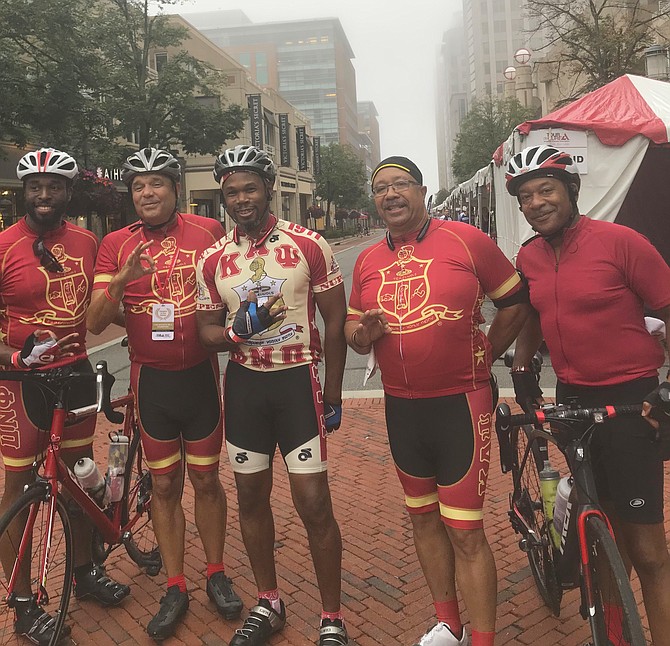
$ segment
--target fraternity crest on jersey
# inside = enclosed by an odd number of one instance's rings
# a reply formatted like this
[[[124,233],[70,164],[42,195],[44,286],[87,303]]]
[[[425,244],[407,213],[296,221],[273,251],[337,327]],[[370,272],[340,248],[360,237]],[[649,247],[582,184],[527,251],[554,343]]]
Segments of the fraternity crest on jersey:
[[[63,268],[64,272],[52,273],[41,266],[37,268],[44,274],[46,281],[45,297],[48,307],[38,311],[33,316],[21,321],[31,324],[60,327],[75,325],[83,320],[88,302],[87,296],[89,292],[89,280],[85,272],[83,257],[76,257],[66,254],[63,244],[55,244],[51,251]]]
[[[155,273],[151,275],[151,296],[131,308],[133,314],[150,313],[153,305],[161,302],[174,304],[176,319],[189,315],[195,311],[196,305],[197,288],[195,272],[196,256],[196,251],[178,248],[174,237],[170,236],[161,241],[162,250],[153,258],[159,267]]]
[[[392,332],[399,333],[401,326],[403,332],[414,332],[445,320],[460,320],[463,315],[463,310],[451,310],[445,305],[430,303],[430,285],[427,272],[434,259],[423,260],[414,256],[414,245],[405,245],[397,251],[397,260],[390,265],[380,270],[382,281],[378,294],[378,302],[387,315]]]

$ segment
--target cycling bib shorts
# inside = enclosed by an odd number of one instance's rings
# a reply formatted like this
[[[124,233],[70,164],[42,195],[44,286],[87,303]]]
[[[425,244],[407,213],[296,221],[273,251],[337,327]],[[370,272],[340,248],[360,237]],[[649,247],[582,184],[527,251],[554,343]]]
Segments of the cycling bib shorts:
[[[215,356],[191,368],[174,371],[163,370],[131,363],[131,388],[135,396],[137,415],[145,454],[150,470],[157,474],[164,474],[180,467],[183,453],[189,468],[202,471],[216,470],[218,466],[223,437],[220,392],[218,385],[218,362]]]
[[[444,523],[458,529],[475,529],[483,527],[483,506],[490,462],[492,419],[492,405],[490,384],[470,392],[433,398],[409,399],[385,395],[386,421],[391,451],[404,492],[407,510],[411,514],[429,513],[438,509]]]
[[[614,418],[598,425],[591,441],[592,464],[598,493],[601,502],[612,504],[619,518],[625,522],[644,524],[663,523],[663,490],[664,478],[663,463],[659,448],[653,441],[653,428],[642,418]],[[580,404],[587,407],[623,404],[639,404],[658,384],[658,378],[647,377],[612,386],[589,387],[568,385],[557,382],[556,401],[563,402],[570,397],[576,397]]]
[[[274,372],[261,372],[249,369],[229,361],[224,382],[224,408],[226,441],[230,462],[235,473],[255,473],[268,469],[278,445],[289,473],[318,473],[327,469],[325,430],[322,396],[316,364],[299,366]]]
[[[9,471],[29,471],[34,463],[44,457],[48,444],[55,400],[54,395],[39,384],[32,382],[0,381],[0,415],[3,421],[0,427],[0,446],[5,467]],[[63,454],[80,451],[83,447],[92,446],[97,416],[92,415],[64,429],[63,440],[61,446]],[[96,400],[95,379],[78,381],[70,389],[67,404],[69,410],[94,404]],[[94,373],[90,361],[86,359],[73,364],[72,369],[77,372]]]

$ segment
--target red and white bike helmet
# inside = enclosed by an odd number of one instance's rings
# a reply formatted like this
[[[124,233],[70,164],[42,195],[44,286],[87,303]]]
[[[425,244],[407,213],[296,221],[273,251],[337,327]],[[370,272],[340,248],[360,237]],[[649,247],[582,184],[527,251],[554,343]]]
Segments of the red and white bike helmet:
[[[566,183],[575,185],[578,191],[581,183],[577,165],[569,154],[547,145],[541,145],[527,148],[517,154],[510,160],[506,174],[506,187],[510,195],[517,196],[521,185],[528,180],[538,177],[555,177]]]
[[[78,174],[78,167],[76,161],[68,154],[52,148],[41,148],[41,149],[29,152],[20,159],[17,166],[17,177],[21,180],[30,175],[37,174],[53,174],[62,176],[69,180],[74,180]]]

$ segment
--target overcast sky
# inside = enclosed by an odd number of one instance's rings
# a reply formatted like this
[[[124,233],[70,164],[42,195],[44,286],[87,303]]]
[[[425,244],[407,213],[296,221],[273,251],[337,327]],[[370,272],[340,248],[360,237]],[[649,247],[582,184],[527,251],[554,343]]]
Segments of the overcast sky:
[[[254,22],[261,22],[321,17],[336,17],[340,19],[355,56],[353,63],[356,70],[358,100],[372,100],[379,114],[382,158],[391,155],[404,155],[413,160],[423,172],[429,194],[438,191],[435,107],[436,63],[443,32],[454,24],[453,15],[461,9],[461,0],[290,0],[284,3],[273,0],[188,0],[169,10],[183,14],[221,9],[241,9]]]

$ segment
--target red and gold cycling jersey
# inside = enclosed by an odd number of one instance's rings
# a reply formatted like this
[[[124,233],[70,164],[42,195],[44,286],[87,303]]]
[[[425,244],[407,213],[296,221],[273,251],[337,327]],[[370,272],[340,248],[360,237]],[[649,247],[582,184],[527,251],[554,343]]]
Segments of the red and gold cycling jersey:
[[[131,361],[165,370],[180,370],[194,366],[205,360],[210,355],[199,343],[195,318],[197,287],[195,273],[196,263],[202,252],[224,235],[224,230],[217,220],[189,214],[177,214],[175,221],[166,231],[149,231],[146,227],[135,224],[109,234],[102,241],[96,264],[94,289],[104,289],[125,263],[130,253],[142,242],[154,241],[148,251],[156,261],[156,272],[129,283],[124,291],[123,300]],[[152,340],[152,309],[155,304],[174,304],[174,339],[167,340]]]
[[[395,249],[391,250],[385,240],[361,252],[355,266],[347,321],[357,321],[365,310],[382,308],[392,331],[374,344],[385,392],[400,398],[426,398],[469,392],[485,384],[489,379],[492,360],[488,339],[479,326],[485,322],[480,308],[486,295],[495,301],[514,295],[523,285],[513,266],[489,237],[468,224],[433,220],[425,237],[419,243],[415,233],[403,240],[394,239]]]
[[[270,297],[281,292],[282,297],[277,303],[288,307],[287,316],[263,332],[255,335],[230,353],[231,360],[255,370],[278,370],[319,361],[321,354],[321,343],[316,323],[314,294],[325,291],[341,284],[343,280],[340,269],[328,244],[320,235],[297,224],[277,219],[273,215],[263,235],[257,241],[239,234],[237,227],[230,234],[204,253],[198,265],[198,310],[227,310],[230,325],[242,301],[246,301],[249,291],[255,291],[260,306]]]
[[[85,356],[86,310],[89,303],[98,241],[93,233],[65,221],[58,229],[39,235],[29,227],[24,218],[0,234],[0,341],[14,348],[21,348],[26,338],[36,329],[50,329],[60,338],[75,332],[79,334],[80,349],[77,355]],[[64,272],[50,272],[44,267],[33,251],[33,245],[40,237],[62,267]],[[71,357],[61,362],[72,362]]]

